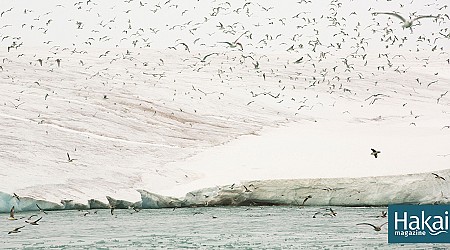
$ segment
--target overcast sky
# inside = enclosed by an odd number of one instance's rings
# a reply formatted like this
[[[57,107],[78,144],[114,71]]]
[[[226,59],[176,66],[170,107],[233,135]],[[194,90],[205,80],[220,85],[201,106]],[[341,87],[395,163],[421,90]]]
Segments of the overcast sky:
[[[190,0],[151,1],[146,0],[116,1],[105,0],[97,1],[58,1],[54,0],[32,1],[21,0],[17,1],[0,0],[1,20],[3,25],[0,29],[0,47],[5,51],[13,42],[22,43],[22,47],[39,47],[50,48],[54,46],[71,47],[121,47],[125,48],[144,47],[163,49],[184,41],[192,50],[226,46],[220,42],[233,41],[247,31],[239,40],[244,46],[246,51],[271,50],[285,50],[293,45],[299,50],[311,41],[318,39],[324,47],[332,43],[345,43],[344,48],[350,50],[355,44],[351,40],[366,39],[368,43],[365,49],[385,47],[388,43],[380,41],[386,27],[392,28],[398,38],[409,37],[404,47],[413,48],[418,45],[414,41],[422,35],[433,40],[438,37],[437,44],[447,47],[449,39],[438,33],[450,34],[448,16],[438,20],[422,19],[419,26],[415,26],[413,35],[408,29],[402,29],[400,19],[386,15],[372,16],[374,11],[396,11],[406,18],[409,16],[447,14],[450,10],[444,7],[448,2],[444,0],[386,1],[314,1],[310,3],[294,1],[222,1]],[[337,21],[339,26],[332,26]],[[224,26],[222,30],[220,23]]]

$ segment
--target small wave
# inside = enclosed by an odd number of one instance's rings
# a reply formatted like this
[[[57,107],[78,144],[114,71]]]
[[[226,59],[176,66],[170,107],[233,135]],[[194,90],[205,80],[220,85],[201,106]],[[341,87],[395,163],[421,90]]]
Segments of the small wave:
[[[430,234],[431,235],[433,236],[438,235],[442,233],[447,233],[447,231],[439,231],[432,233],[431,231]]]

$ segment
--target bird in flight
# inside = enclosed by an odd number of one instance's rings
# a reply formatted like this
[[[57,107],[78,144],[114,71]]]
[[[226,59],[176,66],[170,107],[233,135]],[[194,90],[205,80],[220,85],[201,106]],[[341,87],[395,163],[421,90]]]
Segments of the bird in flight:
[[[445,178],[435,173],[431,173],[436,177],[434,178],[440,179],[445,181]]]
[[[238,49],[242,51],[243,49],[243,47],[241,43],[234,41],[236,42],[218,42],[220,43],[224,43],[228,44],[230,48],[234,48],[239,47]]]
[[[179,43],[175,46],[182,45],[183,45],[186,51],[188,51],[190,54],[190,52],[189,48],[187,44],[183,42]]]
[[[387,211],[383,211],[382,210],[381,215],[377,216],[377,218],[386,218],[387,216]]]
[[[43,212],[45,214],[49,214],[41,208],[37,203],[36,205],[40,212]]]
[[[38,222],[44,217],[40,217],[40,218],[34,221],[26,220],[25,222],[30,224],[31,225],[39,225]]]
[[[25,227],[26,226],[23,226],[16,228],[8,232],[8,234],[14,233],[18,233],[21,232],[20,229]]]
[[[335,217],[337,215],[337,211],[336,213],[332,208],[328,208],[330,209],[326,209],[330,211],[329,213],[324,213],[323,216],[330,215],[328,216]]]
[[[69,152],[68,154],[67,152],[68,162],[73,162],[71,161],[75,160],[77,159],[70,158]]]
[[[317,215],[321,213],[322,212],[315,212],[312,218],[316,218]]]
[[[373,15],[377,15],[381,14],[394,16],[398,18],[403,21],[402,27],[405,28],[412,28],[414,21],[425,18],[433,18],[435,19],[439,17],[429,15],[425,16],[420,16],[407,20],[403,17],[397,13],[393,12],[374,12]]]
[[[13,205],[10,211],[10,217],[7,219],[12,220],[17,220],[14,216],[14,207]]]
[[[303,59],[303,57],[302,57],[297,60],[293,62],[296,64],[301,63]]]
[[[366,223],[359,223],[355,225],[367,225],[372,226],[375,231],[381,231],[382,226],[388,223],[389,222],[386,222],[381,225],[379,226],[372,225],[374,224]]]
[[[381,151],[376,150],[372,148],[371,149],[372,153],[370,154],[372,155],[376,158],[377,158],[379,153],[381,153]]]
[[[230,48],[234,48],[239,47],[238,49],[241,51],[243,51],[243,47],[241,43],[237,41],[242,37],[242,36],[248,32],[247,30],[246,32],[242,33],[235,41],[231,42],[220,42],[218,43],[223,43],[228,44]]]
[[[19,196],[15,193],[13,193],[13,197],[17,199],[19,202],[20,200]]]
[[[206,58],[207,58],[212,55],[220,55],[217,53],[211,53],[206,55],[202,58],[198,57],[193,57],[200,60],[200,62],[206,62]]]
[[[313,196],[309,195],[303,200],[302,205],[303,206],[308,199],[313,198],[311,197]]]

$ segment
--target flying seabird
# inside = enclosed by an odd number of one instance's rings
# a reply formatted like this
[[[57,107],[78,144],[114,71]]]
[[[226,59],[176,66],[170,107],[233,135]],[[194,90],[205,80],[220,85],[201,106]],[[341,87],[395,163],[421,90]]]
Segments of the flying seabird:
[[[218,42],[220,43],[224,43],[228,44],[230,48],[234,48],[239,46],[240,49],[239,50],[243,51],[243,47],[241,43],[238,42],[238,41],[242,36],[248,32],[247,30],[246,32],[245,32],[238,37],[234,42]]]
[[[7,233],[9,234],[13,233],[17,233],[21,232],[20,229],[26,227],[24,226],[20,227],[19,227],[12,230]]]
[[[302,205],[303,206],[308,199],[313,198],[311,197],[313,196],[309,195],[303,200]]]
[[[40,212],[43,212],[45,214],[49,214],[41,208],[37,203],[36,205]]]
[[[211,53],[206,55],[202,58],[198,57],[193,57],[197,59],[198,59],[202,62],[206,62],[206,58],[212,55],[220,55],[217,53]]]
[[[73,160],[77,160],[75,159],[70,158],[69,152],[68,154],[67,152],[68,162],[72,162]]]
[[[34,217],[38,215],[36,214],[32,214],[34,215],[29,216],[27,220],[29,220],[27,221],[32,220],[30,219]]]
[[[372,153],[370,154],[373,155],[376,159],[378,155],[378,154],[382,152],[377,150],[376,150],[372,148],[371,149]]]
[[[320,214],[322,212],[315,212],[312,218],[316,218],[316,215]]]
[[[387,211],[383,211],[382,210],[381,215],[377,216],[377,218],[386,218],[387,216]]]
[[[19,196],[15,193],[13,193],[13,197],[17,199],[19,202],[20,200]]]
[[[397,13],[393,12],[375,12],[371,14],[375,15],[382,14],[394,16],[402,20],[403,24],[402,25],[403,28],[411,28],[412,30],[413,22],[415,21],[424,18],[437,18],[439,17],[429,15],[427,16],[420,16],[407,20],[403,17]]]
[[[188,51],[190,54],[190,52],[189,48],[187,44],[183,42],[178,43],[176,46],[179,45],[183,45],[186,51]]]
[[[25,222],[30,224],[31,225],[39,225],[37,222],[41,220],[43,217],[40,217],[40,218],[34,221],[26,220]]]
[[[302,62],[303,58],[302,56],[301,58],[300,58],[293,62],[293,63],[297,64]]]
[[[337,212],[333,211],[332,208],[328,208],[330,209],[326,209],[330,211],[330,213],[326,213],[322,215],[324,216],[329,215],[329,216],[334,217],[337,215]]]
[[[10,217],[7,219],[12,220],[17,220],[14,216],[14,206],[12,206],[12,208],[10,210]]]
[[[434,178],[440,179],[445,181],[445,178],[435,173],[430,173],[432,174],[436,177]]]
[[[239,51],[240,49],[242,52],[243,48],[243,47],[241,43],[234,41],[236,42],[218,42],[220,43],[224,43],[228,44],[230,48],[234,48],[239,47]]]
[[[382,226],[388,223],[389,222],[386,222],[381,225],[379,226],[372,225],[374,224],[366,223],[359,223],[355,225],[368,225],[373,227],[375,231],[381,231]]]
[[[128,209],[132,209],[136,212],[140,212],[141,209],[137,208],[134,206],[129,206]],[[133,212],[130,213],[133,214]]]

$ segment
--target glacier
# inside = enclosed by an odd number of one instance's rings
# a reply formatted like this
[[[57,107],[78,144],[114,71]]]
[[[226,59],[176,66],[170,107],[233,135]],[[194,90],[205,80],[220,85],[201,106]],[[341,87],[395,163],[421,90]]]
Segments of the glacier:
[[[245,181],[224,186],[209,187],[189,192],[182,198],[177,198],[160,195],[143,190],[137,190],[141,196],[141,200],[136,202],[114,199],[107,196],[108,204],[97,201],[91,200],[84,205],[62,200],[60,204],[23,197],[19,200],[11,195],[0,193],[0,212],[9,212],[11,207],[15,206],[16,211],[38,211],[36,204],[45,210],[55,210],[76,209],[80,210],[95,209],[107,209],[111,207],[119,209],[138,208],[149,209],[195,207],[212,206],[255,206],[266,205],[313,206],[387,206],[391,204],[449,204],[450,186],[448,182],[434,175],[450,177],[450,169],[431,173],[355,178],[290,179]]]
[[[384,15],[373,16],[366,8],[347,0],[333,10],[324,4],[314,3],[303,6],[303,14],[293,7],[296,1],[260,1],[260,5],[273,6],[264,10],[261,6],[240,1],[229,7],[222,1],[199,5],[194,1],[176,1],[179,8],[152,5],[140,6],[138,2],[95,1],[97,5],[64,6],[56,0],[37,3],[19,0],[10,3],[4,0],[4,12],[0,19],[6,25],[0,29],[0,162],[0,212],[8,212],[13,205],[17,211],[35,211],[37,204],[45,210],[128,208],[170,208],[200,206],[250,205],[300,205],[310,196],[303,205],[382,206],[401,203],[433,204],[447,203],[450,153],[450,73],[447,69],[450,64],[447,8],[435,9],[445,3],[438,1],[432,6],[417,2],[402,7],[403,12],[435,13],[439,18],[421,21],[410,30]],[[372,3],[373,12],[397,8],[398,3],[377,3]],[[243,49],[228,47],[225,42],[238,39]],[[237,5],[246,7],[250,14],[233,10]],[[377,159],[370,155],[371,148],[382,151]],[[149,15],[159,21],[149,23]],[[118,10],[130,9],[132,15]],[[181,16],[180,9],[189,10]],[[432,173],[439,174],[443,179],[436,178]],[[325,13],[336,17],[327,19]]]

